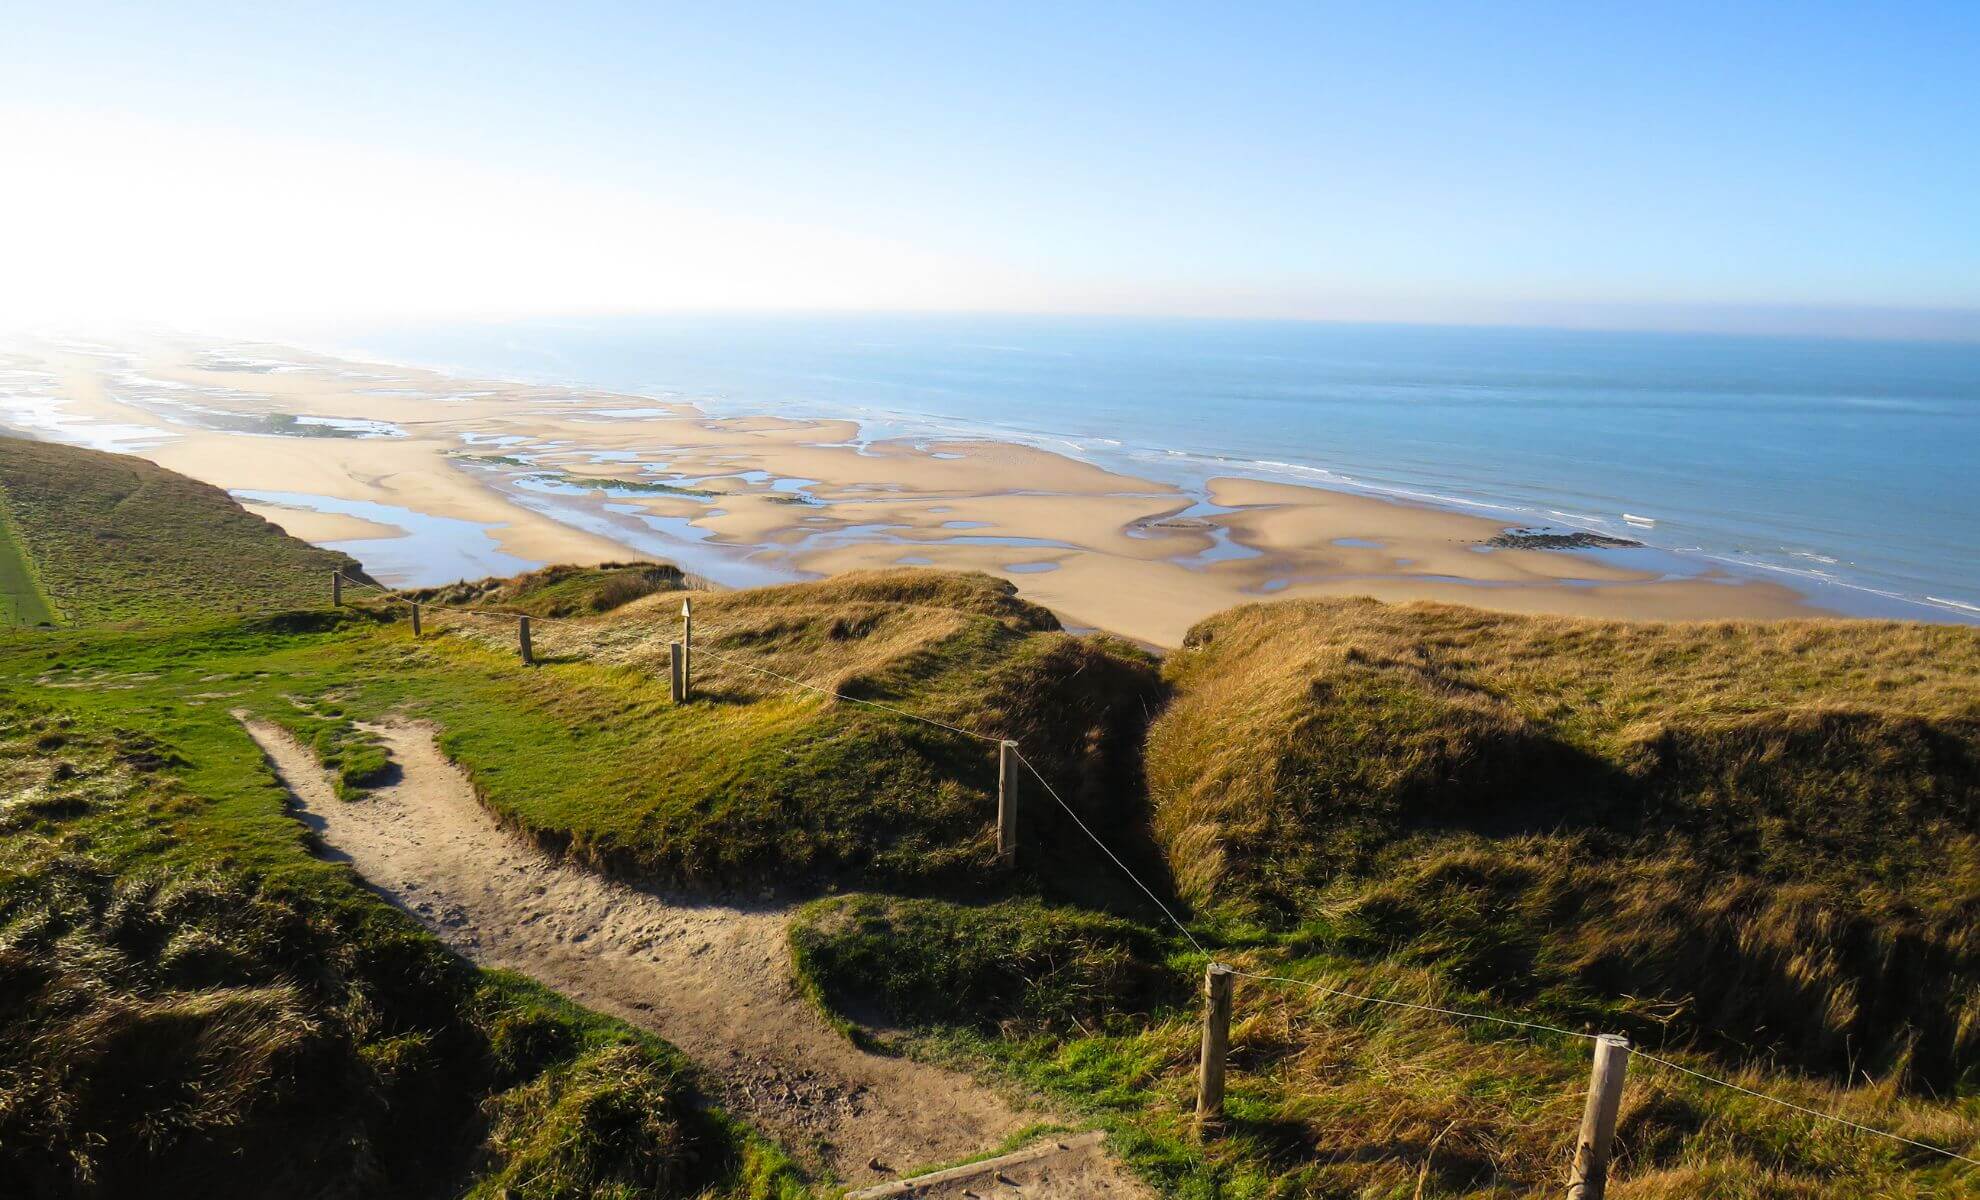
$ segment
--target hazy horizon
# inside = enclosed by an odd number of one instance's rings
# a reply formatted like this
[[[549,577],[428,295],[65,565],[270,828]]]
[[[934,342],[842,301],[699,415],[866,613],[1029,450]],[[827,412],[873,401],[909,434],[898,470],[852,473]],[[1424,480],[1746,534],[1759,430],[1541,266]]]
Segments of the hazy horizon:
[[[214,322],[175,322],[146,318],[52,320],[0,326],[0,337],[100,337],[141,341],[152,338],[260,342],[345,353],[363,348],[351,339],[371,330],[412,330],[451,326],[491,328],[554,322],[585,324],[676,319],[818,321],[894,318],[1123,322],[1148,321],[1566,333],[1570,334],[1665,335],[1767,340],[1851,341],[1964,345],[1980,344],[1980,310],[1930,310],[1764,306],[1670,306],[1660,309],[1643,306],[1586,304],[1511,307],[1467,319],[1457,314],[1390,317],[1362,309],[1354,315],[1237,315],[1191,312],[959,308],[699,308],[688,306],[615,310],[465,311],[398,316],[357,314],[313,319],[230,317]]]

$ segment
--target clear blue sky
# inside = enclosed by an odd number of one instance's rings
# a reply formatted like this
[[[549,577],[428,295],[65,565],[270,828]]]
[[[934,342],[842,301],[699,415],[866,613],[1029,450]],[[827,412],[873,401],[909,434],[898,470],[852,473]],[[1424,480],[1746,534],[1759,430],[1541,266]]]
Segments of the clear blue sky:
[[[88,164],[91,193],[114,189],[124,127],[191,155],[228,158],[223,183],[180,172],[130,178],[133,210],[144,210],[151,189],[239,194],[242,161],[261,146],[356,157],[335,159],[334,174],[367,174],[367,155],[445,180],[398,185],[425,198],[454,186],[498,206],[526,182],[610,190],[618,241],[641,239],[638,204],[741,221],[703,244],[768,237],[776,262],[742,272],[721,306],[780,306],[780,270],[796,304],[1519,320],[1584,307],[1647,321],[1730,326],[1904,308],[1934,332],[1980,313],[1980,4],[102,4],[11,5],[0,37],[0,122],[58,130]],[[616,277],[608,245],[565,254],[587,273],[560,276],[548,259],[527,268],[547,307],[579,306],[589,286],[604,307],[675,306],[721,273],[719,255],[675,275],[678,289]],[[5,188],[59,187],[70,163],[22,159],[50,153],[50,138],[23,141],[5,164]],[[498,226],[528,244],[538,222],[593,223],[580,196],[550,199]],[[0,238],[29,239],[81,200],[19,210]],[[900,262],[835,291],[826,278],[858,275],[861,246],[885,246]],[[628,257],[646,277],[665,276],[676,252],[665,245]],[[422,264],[420,247],[439,233],[380,256],[459,276],[457,260]],[[127,245],[171,242],[176,219],[130,212],[151,224]],[[1903,333],[1914,317],[1863,316],[1866,327]],[[304,240],[309,229],[269,227],[262,238]],[[99,228],[125,219],[114,206],[92,211]],[[226,229],[187,228],[209,244]]]

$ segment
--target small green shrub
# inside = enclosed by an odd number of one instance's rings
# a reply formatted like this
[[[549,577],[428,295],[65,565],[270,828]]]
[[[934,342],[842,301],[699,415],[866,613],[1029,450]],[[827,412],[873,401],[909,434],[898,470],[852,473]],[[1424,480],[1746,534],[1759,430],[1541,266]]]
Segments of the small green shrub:
[[[1174,1002],[1187,991],[1180,976],[1163,966],[1159,944],[1141,927],[1114,917],[1022,899],[975,907],[941,901],[858,894],[819,900],[804,907],[793,919],[789,935],[799,976],[832,1008],[856,1016],[878,1017],[913,1024],[958,1024],[990,1029],[1104,1027]]]
[[[501,1165],[481,1178],[470,1196],[516,1200],[642,1200],[688,1196],[696,1155],[683,1127],[683,1088],[680,1076],[630,1044],[591,1051],[569,1064],[548,1070],[529,1083],[501,1094],[492,1101],[488,1148]]]
[[[658,592],[680,590],[684,585],[683,572],[671,564],[637,561],[633,562],[608,562],[589,567],[566,564],[551,565],[513,578],[490,578],[407,592],[407,596],[432,605],[462,605],[548,618],[564,618],[608,612]]]
[[[350,801],[359,799],[371,788],[387,782],[393,774],[393,765],[388,752],[376,736],[346,719],[330,718],[307,722],[316,729],[309,741],[319,760],[333,774],[339,799]]]

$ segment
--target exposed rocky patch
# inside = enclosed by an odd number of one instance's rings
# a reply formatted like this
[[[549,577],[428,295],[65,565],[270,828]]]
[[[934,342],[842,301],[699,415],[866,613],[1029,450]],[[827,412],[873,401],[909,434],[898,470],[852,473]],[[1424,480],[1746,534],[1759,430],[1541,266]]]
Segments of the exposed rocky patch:
[[[1643,544],[1635,540],[1580,530],[1566,532],[1545,528],[1516,528],[1508,529],[1480,544],[1496,548],[1558,550],[1640,548]]]

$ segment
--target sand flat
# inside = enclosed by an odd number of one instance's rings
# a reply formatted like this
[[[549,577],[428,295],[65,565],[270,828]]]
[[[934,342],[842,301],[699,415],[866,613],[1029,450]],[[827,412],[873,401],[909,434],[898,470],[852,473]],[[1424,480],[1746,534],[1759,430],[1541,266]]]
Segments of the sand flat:
[[[404,537],[407,531],[396,527],[345,514],[320,512],[284,505],[243,502],[242,507],[276,525],[293,537],[318,544],[341,541]]]
[[[669,557],[720,582],[725,569],[748,583],[907,563],[999,573],[1077,626],[1103,628],[1158,646],[1175,646],[1195,621],[1234,604],[1288,597],[1355,595],[1454,602],[1510,611],[1669,619],[1821,615],[1798,591],[1775,583],[1729,576],[1702,563],[1677,578],[1611,555],[1482,546],[1507,526],[1485,516],[1304,485],[1233,477],[1212,478],[1194,492],[1024,444],[962,438],[863,440],[857,422],[772,415],[715,416],[678,399],[472,378],[252,344],[161,343],[108,355],[26,344],[17,361],[49,373],[65,411],[104,422],[159,428],[162,440],[137,452],[167,467],[224,487],[372,502],[479,525],[504,553],[534,563]],[[186,402],[234,412],[386,422],[394,436],[278,436],[205,429],[183,419]],[[313,542],[391,536],[389,528],[353,517],[264,507],[256,510]],[[712,495],[654,490],[657,483]]]

